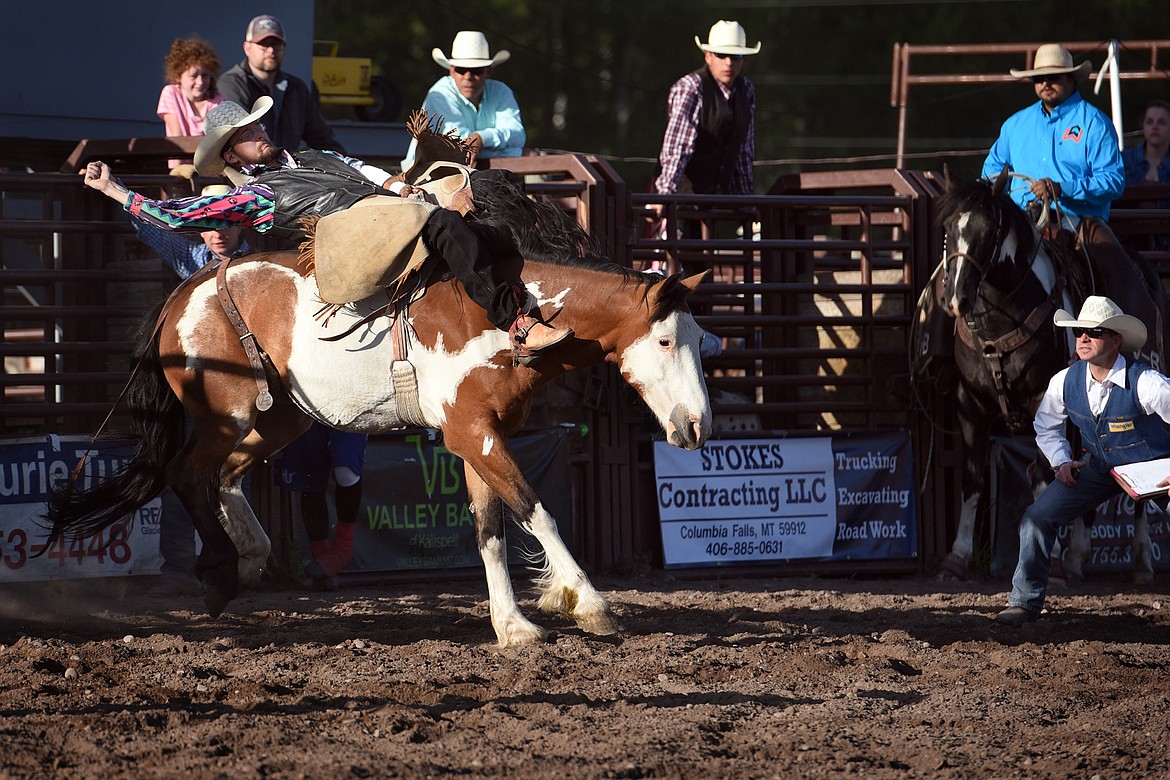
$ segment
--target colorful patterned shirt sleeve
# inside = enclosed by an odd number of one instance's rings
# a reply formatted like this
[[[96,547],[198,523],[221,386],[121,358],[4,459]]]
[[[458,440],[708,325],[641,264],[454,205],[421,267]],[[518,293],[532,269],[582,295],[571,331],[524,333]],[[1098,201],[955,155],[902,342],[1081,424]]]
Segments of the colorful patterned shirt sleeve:
[[[661,172],[654,184],[655,192],[668,195],[677,191],[681,178],[693,151],[697,136],[702,102],[700,77],[693,73],[685,76],[674,84],[668,98],[669,116],[660,156]]]
[[[271,188],[261,184],[253,183],[236,188],[222,196],[197,196],[160,201],[148,199],[134,191],[128,195],[123,207],[130,214],[146,223],[167,230],[187,233],[234,227],[249,227],[263,234],[272,228],[276,198]]]

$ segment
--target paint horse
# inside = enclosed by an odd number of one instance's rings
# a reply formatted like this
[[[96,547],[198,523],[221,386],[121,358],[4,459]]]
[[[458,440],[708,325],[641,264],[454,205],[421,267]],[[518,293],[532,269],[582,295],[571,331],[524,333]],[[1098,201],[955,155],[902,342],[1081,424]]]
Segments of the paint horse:
[[[664,428],[671,444],[691,450],[701,447],[711,433],[712,417],[699,355],[701,332],[686,303],[703,276],[651,277],[569,251],[557,258],[552,250],[545,259],[515,258],[522,279],[544,314],[576,332],[530,367],[513,365],[508,334],[493,327],[455,279],[438,279],[394,317],[377,315],[387,302],[385,294],[342,307],[321,323],[317,281],[292,252],[253,255],[233,261],[221,277],[261,353],[263,369],[258,377],[217,296],[217,271],[209,267],[184,281],[167,301],[154,332],[141,340],[137,351],[141,364],[128,393],[138,447],[127,468],[87,492],[65,487],[48,504],[54,536],[87,536],[115,523],[170,485],[188,510],[204,543],[197,567],[209,613],[216,617],[241,589],[257,584],[271,544],[240,489],[242,477],[252,465],[275,454],[316,421],[352,432],[377,433],[412,424],[440,429],[446,447],[464,460],[479,549],[486,569],[491,619],[500,647],[544,640],[547,632],[520,613],[506,566],[505,510],[543,546],[544,562],[538,580],[540,609],[567,614],[588,633],[612,633],[617,628],[606,599],[595,589],[558,534],[555,523],[517,464],[506,439],[526,421],[534,391],[567,371],[605,361],[615,363]],[[258,385],[269,385],[272,404],[262,412],[258,407]],[[195,420],[191,437],[184,439],[184,406]]]
[[[944,229],[947,251],[942,266],[943,279],[940,309],[955,319],[953,352],[959,378],[956,404],[965,457],[960,518],[952,549],[941,565],[941,575],[965,578],[973,550],[974,527],[987,471],[991,436],[995,433],[1031,432],[1034,414],[1052,376],[1065,367],[1074,353],[1070,332],[1052,324],[1057,307],[1078,312],[1084,296],[1094,290],[1074,282],[1070,258],[1043,235],[1005,191],[1011,177],[1006,170],[993,182],[982,180],[959,184],[948,179],[948,191],[940,206],[939,219]],[[1161,366],[1159,328],[1165,321],[1159,304],[1162,291],[1148,292],[1136,259],[1133,269],[1088,268],[1089,285],[1095,277],[1097,293],[1112,296],[1126,312],[1160,326],[1150,328],[1150,340],[1139,355],[1148,362]],[[1135,580],[1152,580],[1152,548],[1145,511],[1135,511],[1134,558]],[[1066,575],[1082,578],[1082,567],[1089,554],[1089,531],[1081,517],[1070,528],[1069,548],[1063,560]]]

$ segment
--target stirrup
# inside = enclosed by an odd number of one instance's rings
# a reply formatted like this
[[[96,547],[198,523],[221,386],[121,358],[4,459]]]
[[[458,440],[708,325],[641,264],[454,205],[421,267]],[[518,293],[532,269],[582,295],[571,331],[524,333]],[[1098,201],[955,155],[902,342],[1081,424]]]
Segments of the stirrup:
[[[545,351],[574,336],[572,328],[558,329],[527,315],[519,315],[509,330],[514,365],[530,366],[540,358]],[[529,342],[530,336],[535,328],[542,328],[548,333],[541,332],[542,339],[537,339],[538,343],[534,344]]]

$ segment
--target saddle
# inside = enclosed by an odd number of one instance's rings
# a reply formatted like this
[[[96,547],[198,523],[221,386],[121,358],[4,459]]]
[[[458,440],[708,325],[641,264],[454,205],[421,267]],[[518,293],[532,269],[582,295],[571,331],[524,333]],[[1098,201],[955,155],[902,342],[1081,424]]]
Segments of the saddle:
[[[389,288],[393,300],[407,276],[421,267],[429,255],[419,233],[434,208],[448,208],[464,214],[474,209],[470,167],[466,165],[471,147],[452,132],[440,133],[443,117],[430,118],[425,110],[417,110],[409,118],[408,129],[417,142],[414,163],[404,173],[405,182],[424,192],[423,198],[382,196],[365,198],[349,208],[323,217],[306,226],[307,239],[301,246],[301,262],[315,273],[321,298],[327,303],[338,305],[364,299]]]

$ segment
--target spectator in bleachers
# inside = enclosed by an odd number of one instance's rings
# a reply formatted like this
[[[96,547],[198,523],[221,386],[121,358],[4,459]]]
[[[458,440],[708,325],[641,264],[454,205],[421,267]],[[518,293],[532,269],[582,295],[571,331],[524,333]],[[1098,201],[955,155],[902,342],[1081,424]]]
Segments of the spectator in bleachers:
[[[220,67],[220,60],[209,44],[198,38],[175,39],[164,59],[167,84],[162,88],[156,113],[164,122],[167,137],[202,136],[205,116],[209,110],[225,99],[217,92],[216,77]],[[188,160],[172,159],[168,162],[170,169]]]
[[[1170,183],[1170,161],[1167,157],[1167,152],[1170,147],[1170,102],[1154,98],[1146,105],[1142,124],[1143,140],[1139,145],[1123,150],[1122,155],[1127,185],[1158,183]]]
[[[428,90],[422,107],[430,117],[443,117],[444,123],[439,129],[442,133],[453,132],[460,138],[470,140],[473,150],[468,164],[474,165],[478,158],[516,157],[522,154],[526,138],[519,107],[512,90],[501,81],[491,78],[493,67],[508,60],[511,52],[502,49],[491,55],[487,39],[481,31],[459,31],[452,42],[450,59],[438,48],[432,49],[432,59],[448,72]],[[401,167],[406,171],[413,163],[417,142],[413,138]]]
[[[270,15],[261,15],[252,19],[247,26],[243,46],[246,57],[243,61],[224,72],[220,78],[220,88],[225,98],[242,106],[253,106],[262,95],[272,98],[273,104],[266,126],[268,136],[275,146],[294,152],[306,148],[345,152],[321,113],[319,96],[314,88],[301,79],[281,70],[287,45],[281,21]]]

